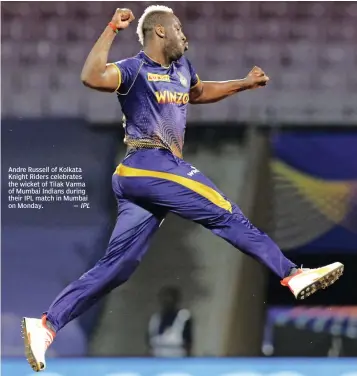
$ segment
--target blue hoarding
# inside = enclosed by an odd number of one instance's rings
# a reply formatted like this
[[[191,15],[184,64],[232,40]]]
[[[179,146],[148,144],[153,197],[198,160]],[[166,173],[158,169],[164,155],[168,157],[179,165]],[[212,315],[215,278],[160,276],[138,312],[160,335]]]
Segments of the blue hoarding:
[[[169,376],[315,376],[319,375],[328,376],[357,376],[357,359],[314,359],[286,358],[256,359],[252,358],[248,359],[219,358],[173,359],[166,360],[162,359],[143,359],[93,358],[91,359],[50,359],[48,363],[48,370],[40,374],[44,376]],[[2,376],[30,376],[34,374],[23,359],[5,359],[2,363]]]
[[[272,140],[273,159],[271,165],[274,178],[274,188],[281,206],[277,205],[276,214],[282,220],[279,224],[280,238],[288,238],[291,245],[285,247],[291,250],[303,252],[335,252],[344,253],[357,251],[357,133],[353,131],[330,132],[305,130],[301,131],[285,131],[278,134]],[[290,226],[284,227],[287,222]]]

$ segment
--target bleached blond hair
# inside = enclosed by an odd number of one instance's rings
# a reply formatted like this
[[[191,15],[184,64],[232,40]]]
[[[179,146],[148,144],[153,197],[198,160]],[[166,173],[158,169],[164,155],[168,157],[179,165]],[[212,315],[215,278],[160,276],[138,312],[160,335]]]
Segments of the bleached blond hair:
[[[142,15],[138,21],[137,32],[138,38],[139,36],[139,41],[142,46],[144,45],[144,29],[143,31],[144,22],[148,15],[149,15],[155,12],[173,13],[172,9],[166,6],[160,5],[152,5],[148,7],[147,7]]]

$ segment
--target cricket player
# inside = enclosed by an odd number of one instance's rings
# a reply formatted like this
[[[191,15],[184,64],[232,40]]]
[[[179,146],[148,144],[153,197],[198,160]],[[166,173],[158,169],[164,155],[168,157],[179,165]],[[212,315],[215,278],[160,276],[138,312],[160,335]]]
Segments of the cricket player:
[[[113,189],[118,203],[118,218],[105,254],[94,267],[64,289],[40,319],[24,318],[22,323],[27,361],[36,372],[46,369],[45,353],[60,329],[87,310],[96,302],[112,290],[128,280],[149,248],[150,241],[167,214],[171,212],[202,225],[240,250],[263,264],[279,277],[283,286],[288,286],[297,299],[304,299],[319,289],[332,285],[342,273],[344,266],[338,262],[316,269],[301,269],[285,257],[277,245],[264,233],[251,224],[236,204],[229,199],[206,177],[182,158],[187,108],[188,104],[205,104],[217,102],[237,93],[266,86],[270,79],[260,68],[254,67],[245,79],[220,82],[202,82],[184,52],[189,47],[180,22],[169,7],[153,5],[147,8],[138,23],[137,33],[143,48],[137,55],[114,63],[108,63],[108,53],[115,38],[119,38],[135,17],[129,9],[118,9],[89,54],[82,70],[81,81],[89,88],[100,91],[116,93],[124,115],[125,137],[124,141],[128,148],[127,155],[115,171],[112,178]]]

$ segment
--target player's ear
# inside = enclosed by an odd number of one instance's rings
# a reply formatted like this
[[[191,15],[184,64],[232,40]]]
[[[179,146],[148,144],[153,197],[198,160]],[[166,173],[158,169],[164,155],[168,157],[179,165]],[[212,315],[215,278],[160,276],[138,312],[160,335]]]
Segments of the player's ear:
[[[155,26],[155,30],[156,36],[157,34],[160,38],[164,38],[165,36],[165,30],[164,26],[160,25],[156,25],[158,26]]]

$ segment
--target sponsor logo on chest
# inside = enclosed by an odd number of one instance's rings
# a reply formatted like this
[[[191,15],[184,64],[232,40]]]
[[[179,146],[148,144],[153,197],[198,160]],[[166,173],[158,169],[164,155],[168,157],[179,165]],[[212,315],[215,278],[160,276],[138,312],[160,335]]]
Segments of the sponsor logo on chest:
[[[156,99],[159,104],[180,104],[178,105],[184,104],[184,105],[188,103],[189,101],[189,95],[188,93],[176,92],[165,90],[166,91],[161,91],[155,92]]]
[[[148,81],[153,82],[171,82],[170,80],[170,76],[168,75],[163,75],[151,73],[148,73],[147,75]]]

